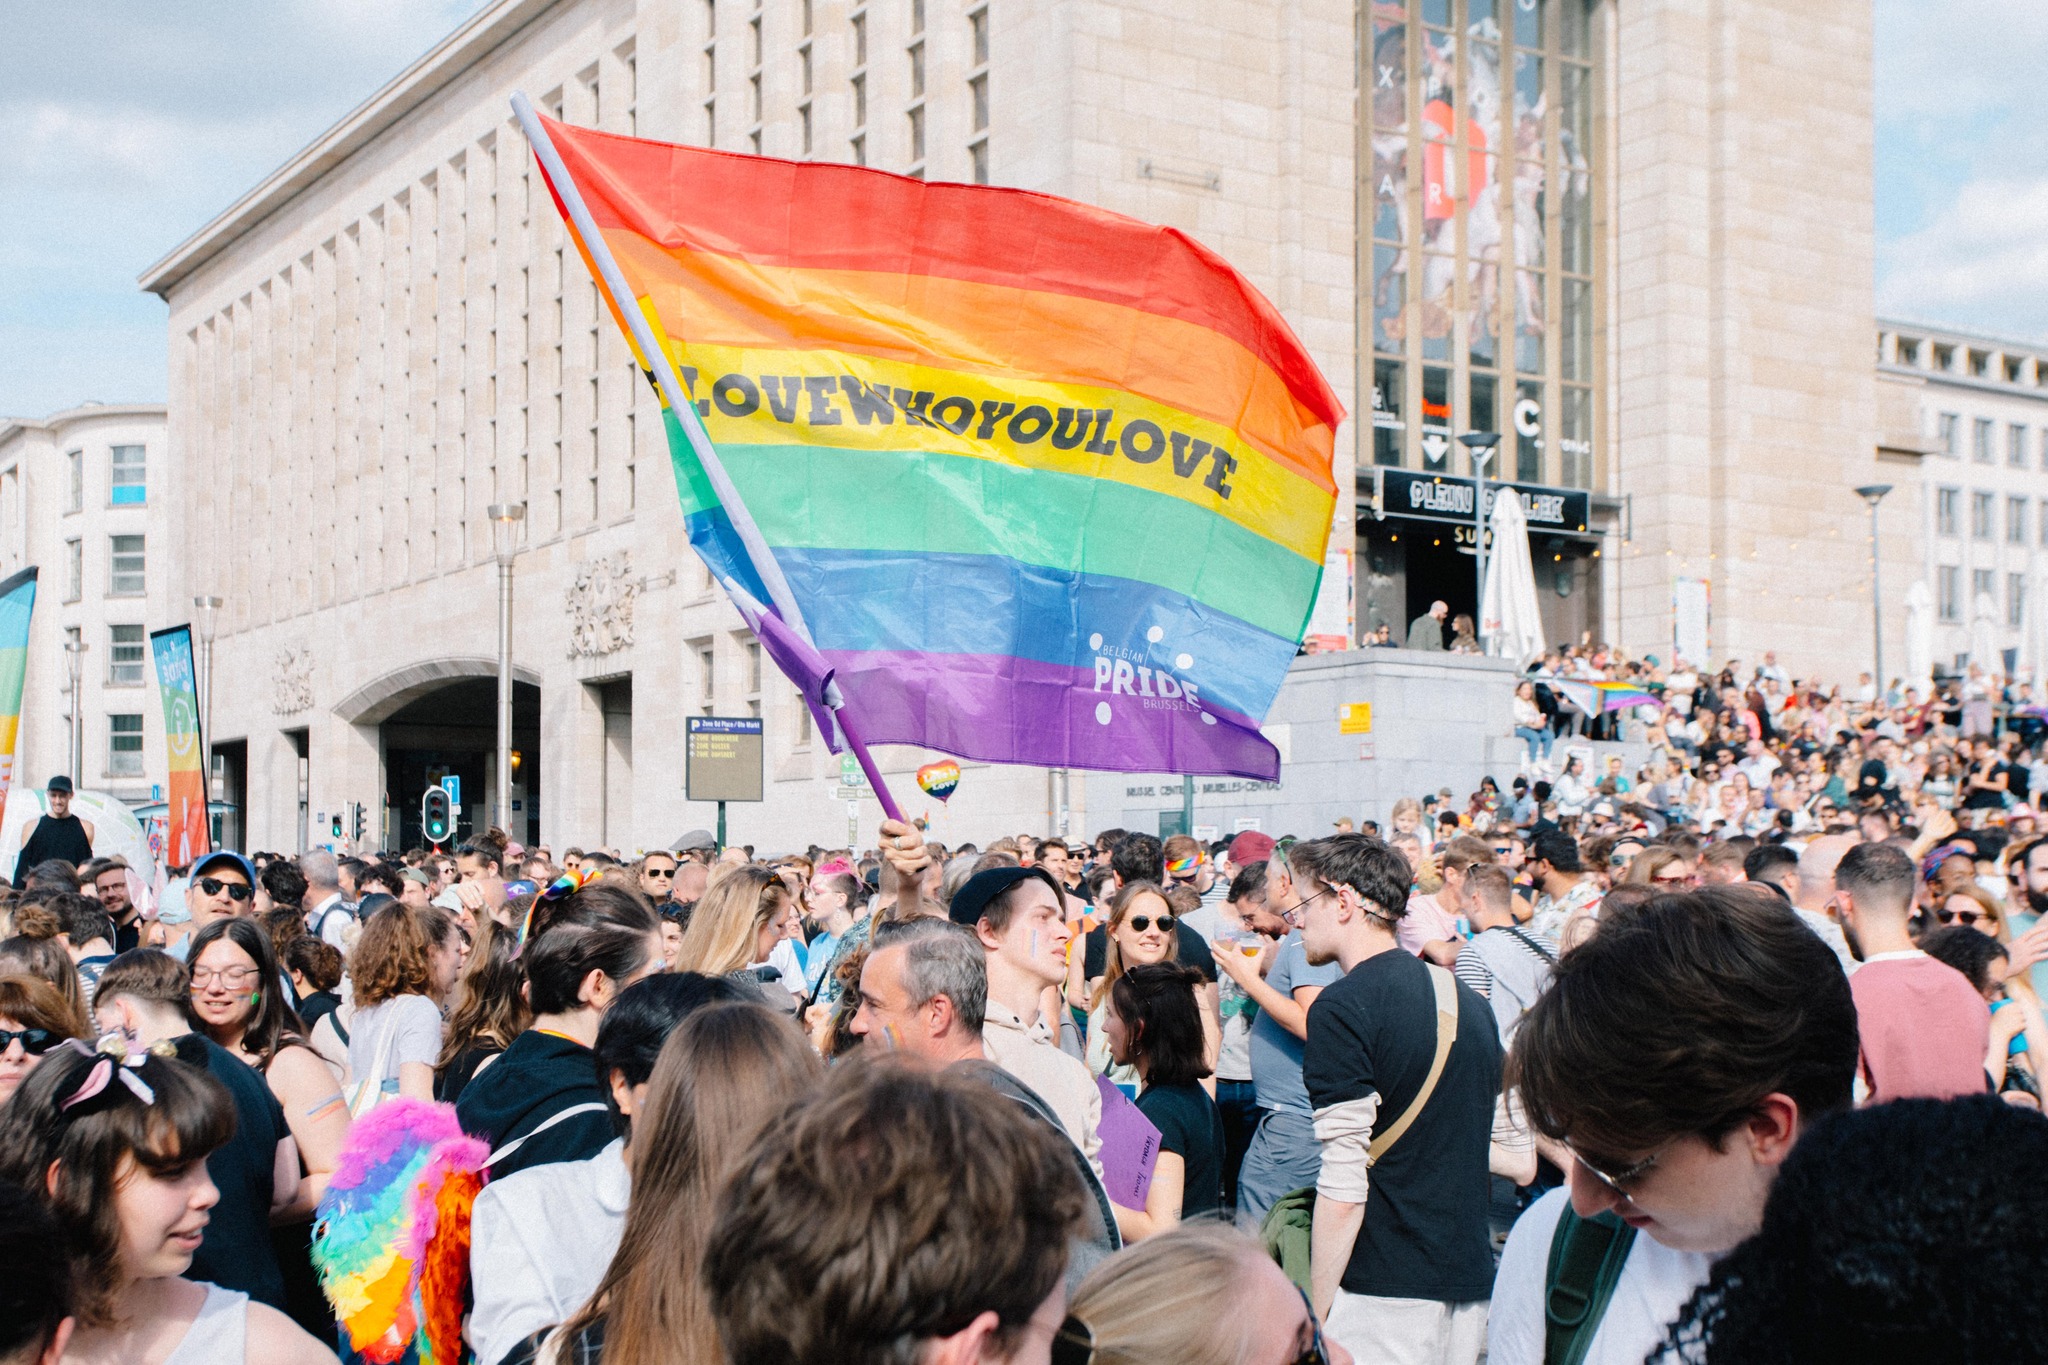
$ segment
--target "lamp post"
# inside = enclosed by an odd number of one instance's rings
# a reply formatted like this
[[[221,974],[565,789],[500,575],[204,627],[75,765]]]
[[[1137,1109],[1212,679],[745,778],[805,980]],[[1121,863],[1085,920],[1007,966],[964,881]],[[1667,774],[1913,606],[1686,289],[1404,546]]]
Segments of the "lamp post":
[[[1885,694],[1882,642],[1882,625],[1878,511],[1881,501],[1892,489],[1893,485],[1873,484],[1859,487],[1854,491],[1866,501],[1871,514],[1870,551],[1873,613],[1874,683],[1876,699],[1882,704]]]
[[[210,750],[214,740],[211,716],[211,703],[214,691],[214,645],[218,614],[224,599],[215,595],[203,595],[193,598],[201,650],[202,679],[201,710],[203,731],[202,744],[209,750],[204,759],[207,776],[207,791],[209,801],[215,796],[212,758]]]
[[[1475,481],[1475,554],[1476,576],[1475,609],[1473,616],[1475,639],[1484,653],[1484,591],[1486,576],[1486,506],[1484,493],[1486,482],[1486,468],[1500,439],[1499,433],[1488,431],[1473,431],[1457,438],[1468,448]]]
[[[70,729],[71,733],[71,772],[75,785],[82,777],[83,768],[82,749],[81,704],[83,655],[89,647],[83,640],[74,638],[65,640],[71,705]]]
[[[510,831],[511,787],[511,748],[513,685],[511,655],[513,584],[513,563],[527,510],[525,503],[489,505],[486,510],[492,523],[494,554],[499,570],[499,639],[497,689],[496,765],[492,824]]]

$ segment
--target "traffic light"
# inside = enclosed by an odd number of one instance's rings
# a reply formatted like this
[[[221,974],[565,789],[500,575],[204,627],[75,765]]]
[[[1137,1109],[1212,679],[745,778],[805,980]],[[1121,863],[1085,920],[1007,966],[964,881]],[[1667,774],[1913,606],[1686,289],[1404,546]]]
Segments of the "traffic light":
[[[452,832],[451,802],[445,788],[437,785],[428,788],[423,796],[421,808],[424,835],[428,842],[437,845],[448,841]]]
[[[339,813],[335,813],[331,820],[332,837],[338,840],[343,837],[343,816]]]
[[[350,803],[352,840],[359,846],[364,839],[366,834],[366,808],[363,803]]]

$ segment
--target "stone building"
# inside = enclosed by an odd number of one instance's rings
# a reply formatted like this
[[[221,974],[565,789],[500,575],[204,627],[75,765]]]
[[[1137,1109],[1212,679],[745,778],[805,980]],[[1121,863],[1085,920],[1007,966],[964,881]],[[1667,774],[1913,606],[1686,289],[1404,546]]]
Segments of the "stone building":
[[[136,805],[159,797],[167,766],[162,719],[148,647],[148,631],[191,614],[177,610],[166,563],[168,507],[177,493],[167,453],[165,408],[161,405],[87,403],[40,420],[0,418],[0,579],[32,565],[39,569],[15,759],[17,783],[39,791],[53,774],[69,774],[78,788],[102,791]],[[78,665],[76,710],[73,706],[71,666]],[[73,716],[79,761],[74,763]]]
[[[1573,509],[1573,520],[1531,530],[1553,637],[1590,633],[1661,652],[1675,638],[1674,583],[1706,580],[1713,614],[1696,623],[1715,658],[1773,649],[1793,669],[1838,673],[1866,653],[1860,501],[1880,445],[1871,365],[1870,7],[1743,0],[1708,11],[1683,0],[1261,0],[1195,7],[1175,0],[496,0],[143,276],[170,306],[172,456],[195,473],[171,562],[173,600],[223,596],[215,748],[250,847],[297,847],[355,801],[381,812],[381,842],[412,841],[420,789],[443,772],[462,777],[465,827],[494,816],[524,838],[642,847],[711,819],[682,792],[684,719],[698,713],[765,719],[769,802],[732,811],[735,838],[781,847],[845,827],[839,768],[684,546],[656,410],[559,223],[506,106],[515,89],[570,122],[663,139],[1052,191],[1186,230],[1230,260],[1278,304],[1356,417],[1339,436],[1339,487],[1358,486],[1357,535],[1336,535],[1312,634],[1339,647],[1380,618],[1399,626],[1437,595],[1468,610],[1473,577],[1454,527],[1385,503],[1390,474],[1454,483],[1471,472],[1462,434],[1504,433],[1489,473]],[[942,826],[954,838],[1086,822],[1081,783],[1038,771],[969,766]],[[487,506],[527,505],[517,569],[514,809],[490,812],[496,575]],[[1769,589],[1792,563],[1843,588],[1791,621]],[[886,755],[900,788],[925,754]]]

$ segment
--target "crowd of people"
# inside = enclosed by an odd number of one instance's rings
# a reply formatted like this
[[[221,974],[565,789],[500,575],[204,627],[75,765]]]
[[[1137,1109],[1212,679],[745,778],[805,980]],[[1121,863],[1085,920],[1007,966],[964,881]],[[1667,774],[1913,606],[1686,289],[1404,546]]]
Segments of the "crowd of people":
[[[473,1197],[435,1208],[460,1226],[461,1349],[485,1365],[675,1362],[1396,1363],[2048,1359],[2024,1301],[2048,1255],[2048,1199],[2028,1174],[2048,1147],[2038,1068],[2048,1049],[2037,976],[2048,962],[2048,839],[2035,837],[2034,734],[1989,734],[1910,699],[1827,697],[1782,679],[1769,659],[1751,673],[1665,675],[1636,721],[1649,758],[1582,775],[1556,667],[1532,675],[1525,771],[1458,801],[1447,790],[1306,840],[1247,830],[1218,842],[1111,829],[1084,843],[1018,834],[949,849],[887,821],[869,849],[723,849],[703,830],[641,854],[521,847],[488,830],[449,853],[204,855],[158,895],[118,860],[24,859],[0,913],[0,1362],[443,1360],[420,1346],[446,1286],[421,1286],[392,1335],[369,1338],[325,1251],[396,1113],[440,1113],[475,1146]]]

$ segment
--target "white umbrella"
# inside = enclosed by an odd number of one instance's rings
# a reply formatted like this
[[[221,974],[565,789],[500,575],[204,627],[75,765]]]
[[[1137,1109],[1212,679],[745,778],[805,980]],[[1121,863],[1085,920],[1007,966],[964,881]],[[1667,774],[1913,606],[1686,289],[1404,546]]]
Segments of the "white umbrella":
[[[2022,641],[2022,657],[2031,680],[2038,688],[2048,676],[2048,596],[2048,563],[2036,556],[2030,565],[2027,582]]]
[[[148,884],[153,884],[155,865],[142,826],[126,804],[105,793],[79,789],[73,796],[71,812],[94,827],[94,856],[119,856]],[[12,869],[33,824],[47,811],[43,793],[16,787],[7,793],[4,824],[0,824],[0,876]]]
[[[1908,586],[1905,596],[1905,684],[1918,689],[1923,697],[1927,696],[1931,687],[1934,617],[1932,594],[1924,580],[1916,580]]]
[[[1489,654],[1509,660],[1519,667],[1543,652],[1544,636],[1528,541],[1527,524],[1518,494],[1511,486],[1497,486],[1491,518],[1492,541],[1482,599],[1481,630]]]
[[[1997,643],[1996,605],[1990,593],[1979,592],[1975,595],[1972,605],[1972,618],[1970,630],[1970,662],[1979,666],[1990,676],[1996,676],[2004,672],[2003,663]]]

